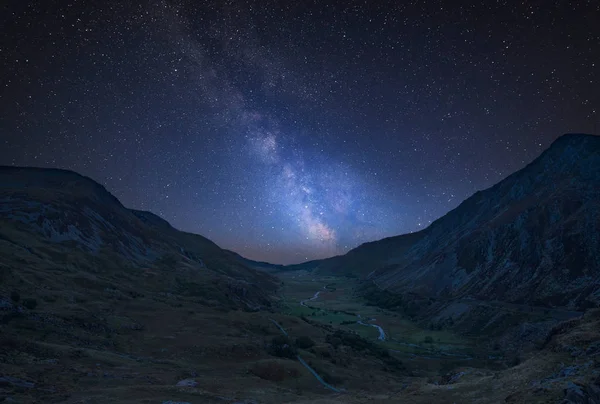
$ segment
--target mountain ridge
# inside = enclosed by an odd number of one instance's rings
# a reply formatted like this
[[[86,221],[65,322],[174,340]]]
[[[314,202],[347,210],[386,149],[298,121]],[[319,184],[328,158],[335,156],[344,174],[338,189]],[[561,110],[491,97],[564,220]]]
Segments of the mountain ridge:
[[[74,261],[78,267],[94,273],[100,264],[105,267],[155,271],[166,266],[174,270],[168,277],[179,271],[191,273],[191,278],[199,277],[209,281],[234,300],[227,303],[247,307],[259,307],[270,304],[269,294],[275,293],[278,282],[268,274],[256,271],[231,258],[228,253],[210,240],[202,236],[177,230],[166,221],[153,213],[127,208],[101,185],[92,179],[69,170],[0,166],[0,238],[23,253],[21,259],[27,262],[36,259],[35,265],[61,267]]]
[[[385,244],[394,244],[405,239],[407,243],[415,242],[414,240],[424,236],[427,232],[443,223],[444,217],[465,209],[477,198],[481,198],[497,189],[508,182],[517,180],[521,175],[536,166],[542,159],[550,157],[558,151],[559,157],[565,148],[582,143],[591,142],[600,143],[600,136],[581,133],[567,133],[559,137],[535,159],[520,169],[509,175],[497,183],[485,189],[477,191],[463,201],[455,208],[435,220],[427,227],[418,231],[386,237],[381,239],[365,242],[352,249],[345,254],[288,265],[283,265],[251,260],[234,253],[245,261],[261,264],[256,266],[272,270],[319,269],[323,271],[339,271],[339,266],[348,264],[345,260],[349,259],[353,262],[349,267],[356,266],[357,253],[364,249],[379,248],[386,249]],[[351,271],[343,270],[344,275],[357,276]],[[574,161],[569,159],[562,159],[568,163]],[[362,264],[360,258],[358,263]]]
[[[495,273],[492,268],[477,268],[497,256],[502,256],[506,264],[513,267],[533,268],[551,249],[536,244],[536,231],[550,231],[540,236],[549,242],[557,237],[561,238],[559,247],[567,251],[567,261],[553,254],[552,259],[557,262],[568,262],[569,271],[574,272],[578,259],[585,259],[583,271],[592,285],[598,285],[598,279],[589,279],[598,268],[597,258],[593,258],[593,251],[600,248],[596,236],[600,208],[596,202],[600,197],[600,136],[580,134],[568,134],[560,137],[534,161],[486,190],[478,191],[455,208],[423,230],[363,244],[343,255],[319,262],[314,266],[318,271],[354,275],[372,280],[382,289],[400,293],[415,293],[436,298],[474,294],[483,298],[483,291],[493,298],[515,302],[530,302],[545,305],[563,305],[575,308],[598,304],[600,300],[600,291],[590,290],[574,285],[570,293],[563,293],[560,274],[554,273],[554,280],[536,290],[524,288],[516,279],[533,284],[546,276],[540,268],[530,273],[535,281],[524,276],[512,276],[513,281],[506,280],[503,291],[483,279],[476,286],[468,284],[474,270],[481,272],[480,279]],[[585,241],[566,237],[564,226],[573,226],[573,221],[578,221],[579,227],[569,228],[567,234],[583,234]],[[586,220],[595,227],[589,231],[579,232],[585,227]],[[581,248],[585,249],[585,256],[568,252]],[[492,241],[504,243],[501,250],[491,246]],[[575,276],[567,279],[572,283],[585,278]],[[495,261],[494,268],[500,271],[500,263]],[[519,244],[513,241],[520,238]],[[585,304],[587,298],[593,299]]]

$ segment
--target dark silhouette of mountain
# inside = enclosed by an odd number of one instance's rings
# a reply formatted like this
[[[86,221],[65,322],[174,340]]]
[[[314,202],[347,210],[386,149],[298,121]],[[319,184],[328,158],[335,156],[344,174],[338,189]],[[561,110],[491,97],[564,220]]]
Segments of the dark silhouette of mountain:
[[[329,259],[314,260],[303,262],[305,263],[287,265],[277,264],[261,261],[255,261],[247,258],[231,250],[226,250],[237,261],[251,268],[262,271],[273,273],[287,271],[306,270],[311,271],[328,260]]]
[[[273,264],[268,262],[260,261],[256,261],[246,258],[239,254],[233,251],[229,250],[225,250],[230,254],[233,259],[247,266],[256,270],[268,272],[276,272],[281,271],[286,269],[286,265],[277,264]]]
[[[268,274],[249,268],[207,238],[175,229],[165,220],[149,212],[127,209],[101,185],[90,179],[70,171],[54,169],[0,167],[0,243],[10,271],[15,271],[19,261],[39,270],[38,276],[49,268],[60,268],[81,273],[103,271],[130,272],[134,274],[143,271],[161,278],[161,284],[166,290],[189,289],[186,293],[202,295],[202,290],[206,291],[204,297],[230,305],[248,308],[258,308],[270,304],[269,295],[276,290],[278,282]],[[70,280],[69,275],[60,280]]]
[[[567,134],[558,139],[532,163],[488,189],[478,192],[422,231],[363,244],[344,255],[314,264],[317,271],[360,276],[370,280],[380,289],[396,294],[405,294],[434,299],[458,299],[463,298],[555,307],[566,307],[577,311],[600,304],[600,137],[582,134]]]

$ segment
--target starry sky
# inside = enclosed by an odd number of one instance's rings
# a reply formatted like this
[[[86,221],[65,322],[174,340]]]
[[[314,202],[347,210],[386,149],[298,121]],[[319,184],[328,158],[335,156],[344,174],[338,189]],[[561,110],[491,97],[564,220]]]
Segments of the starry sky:
[[[174,0],[132,2],[55,0],[36,2],[6,0],[0,6],[0,112],[0,164],[71,169],[97,180],[129,207],[151,211],[170,221],[176,228],[201,234],[249,258],[290,264],[340,254],[364,242],[421,229],[479,189],[485,189],[531,161],[557,137],[566,132],[593,132],[600,105],[600,2],[595,1],[297,1],[248,0],[198,1]]]

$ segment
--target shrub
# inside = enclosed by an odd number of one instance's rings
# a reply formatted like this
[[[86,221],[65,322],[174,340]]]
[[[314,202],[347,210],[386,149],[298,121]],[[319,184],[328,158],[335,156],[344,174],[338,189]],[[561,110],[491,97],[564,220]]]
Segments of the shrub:
[[[10,294],[10,300],[11,300],[16,303],[18,303],[21,299],[21,295],[16,291],[12,291]]]
[[[521,364],[522,361],[520,356],[517,354],[516,353],[513,357],[508,360],[508,366],[511,367],[515,367]]]
[[[382,359],[384,364],[384,370],[393,372],[396,371],[405,371],[406,369],[403,363],[399,360],[391,356],[390,356],[386,358],[385,357]]]
[[[337,330],[332,334],[327,335],[326,341],[335,347],[341,345],[345,345],[351,347],[357,351],[361,351],[369,348],[373,345],[370,342],[356,334],[356,333],[339,330]]]
[[[32,310],[36,308],[37,306],[37,300],[33,298],[25,298],[27,299],[23,299],[23,306],[28,309]]]
[[[10,297],[13,302],[18,303],[20,299],[20,294],[18,292],[14,291],[12,293],[11,291]]]
[[[428,343],[430,344],[434,342],[432,337],[430,336],[426,336],[423,341],[424,343]]]
[[[326,338],[326,341],[330,344],[335,348],[336,348],[341,345],[342,345],[343,342],[341,338],[334,336],[330,336],[329,334]]]
[[[343,381],[342,380],[342,379],[335,376],[329,373],[323,368],[315,364],[311,361],[308,362],[309,365],[326,383],[335,385]]]
[[[323,348],[319,349],[316,347],[310,351],[316,355],[320,356],[322,358],[330,358],[332,357],[331,353],[328,348]]]
[[[287,336],[282,335],[280,336],[274,337],[269,345],[268,351],[272,355],[279,357],[291,358],[292,359],[296,357],[297,353],[296,349],[293,345],[291,341]]]
[[[310,348],[315,345],[315,343],[310,337],[306,336],[301,336],[296,339],[296,346],[301,349],[306,349]]]
[[[274,361],[268,361],[255,364],[252,368],[251,372],[262,379],[273,381],[284,381],[286,374],[285,367],[282,365]]]

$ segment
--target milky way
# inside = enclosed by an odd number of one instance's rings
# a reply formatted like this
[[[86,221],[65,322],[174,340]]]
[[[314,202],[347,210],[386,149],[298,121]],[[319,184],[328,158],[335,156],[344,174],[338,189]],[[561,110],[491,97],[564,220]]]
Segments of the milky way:
[[[488,187],[528,163],[564,132],[593,132],[600,102],[600,7],[597,2],[465,2],[195,1],[93,2],[79,1],[17,2],[4,2],[0,16],[4,37],[0,45],[1,81],[0,164],[68,168],[89,176],[104,185],[127,206],[154,211],[182,230],[199,233],[250,258],[289,264],[342,253],[366,241],[422,229],[476,191]]]

